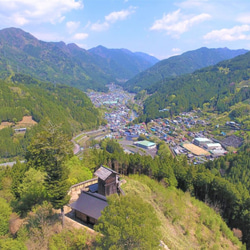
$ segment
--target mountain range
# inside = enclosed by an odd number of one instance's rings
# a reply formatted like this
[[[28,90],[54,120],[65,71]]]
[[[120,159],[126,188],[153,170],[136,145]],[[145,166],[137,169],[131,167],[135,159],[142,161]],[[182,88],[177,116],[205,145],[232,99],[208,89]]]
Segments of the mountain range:
[[[55,85],[63,84],[75,87],[85,91],[89,89],[107,92],[106,84],[111,82],[118,83],[131,92],[138,92],[145,89],[151,96],[145,101],[144,112],[147,118],[153,118],[159,116],[159,109],[170,109],[172,113],[176,113],[198,107],[202,107],[204,103],[208,103],[211,109],[225,111],[238,100],[247,99],[249,94],[248,88],[241,87],[249,84],[249,76],[248,69],[250,53],[243,49],[233,50],[226,48],[211,49],[202,48],[184,53],[161,61],[147,54],[140,52],[132,52],[126,49],[110,49],[100,46],[87,50],[81,48],[74,44],[67,45],[63,42],[47,42],[41,41],[23,30],[15,28],[8,28],[0,31],[0,78],[8,79],[12,77],[28,75],[42,81],[50,82]]]
[[[20,73],[29,75],[39,80],[69,85],[85,91],[89,89],[100,91],[107,91],[106,84],[112,82],[120,84],[128,91],[137,92],[167,77],[174,77],[179,75],[193,72],[198,69],[215,64],[221,61],[232,58],[238,55],[248,52],[244,49],[238,50],[231,50],[226,48],[216,49],[201,48],[196,50],[187,52],[181,55],[172,57],[161,61],[154,57],[142,52],[132,52],[126,49],[110,49],[100,46],[86,50],[77,46],[76,44],[66,44],[63,42],[46,42],[39,40],[32,35],[18,28],[7,28],[0,31],[0,78],[4,79],[13,73]]]
[[[126,82],[126,83],[123,87],[127,90],[133,92],[137,92],[143,89],[146,89],[150,86],[157,82],[163,81],[166,78],[172,78],[177,76],[194,72],[196,70],[216,64],[221,61],[233,58],[239,55],[249,52],[244,49],[232,50],[225,48],[210,49],[205,47],[195,50],[186,52],[181,55],[171,57],[163,60],[157,63],[153,66],[142,72],[138,74],[134,77]]]
[[[159,113],[159,110],[166,109],[172,114],[177,114],[184,111],[188,111],[197,108],[204,108],[204,105],[212,111],[216,111],[221,112],[230,111],[230,107],[235,104],[241,102],[245,102],[249,107],[250,89],[250,74],[249,70],[250,66],[250,52],[249,52],[231,59],[223,61],[213,66],[206,67],[189,74],[184,75],[173,78],[166,78],[152,85],[148,90],[152,95],[145,100],[144,111],[149,119],[164,115],[163,113]],[[249,120],[249,116],[247,116],[247,120]]]
[[[107,49],[101,46],[88,50],[83,49],[74,44],[67,45],[63,42],[47,42],[41,41],[30,34],[20,29],[14,28],[8,28],[0,31],[0,77],[5,78],[12,73],[18,73],[27,74],[39,80],[63,84],[76,87],[83,90],[91,89],[101,91],[107,91],[105,85],[111,82],[124,81],[132,77],[153,65],[153,64],[159,60],[143,53],[133,53],[124,49]]]

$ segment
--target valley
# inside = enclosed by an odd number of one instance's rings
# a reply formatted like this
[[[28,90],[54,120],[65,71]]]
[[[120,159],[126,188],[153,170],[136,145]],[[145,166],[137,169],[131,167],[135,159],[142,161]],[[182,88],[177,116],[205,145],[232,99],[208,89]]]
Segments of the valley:
[[[67,249],[78,249],[79,245],[92,249],[123,249],[127,239],[131,239],[131,249],[157,249],[163,246],[174,249],[250,249],[250,168],[249,164],[250,112],[250,53],[246,50],[232,50],[227,48],[211,49],[204,47],[162,60],[141,52],[132,52],[126,49],[111,49],[101,46],[86,50],[75,44],[67,44],[63,42],[45,42],[20,29],[9,28],[0,31],[0,158],[1,162],[0,169],[0,249],[9,249],[14,245],[20,245],[20,249],[63,249],[60,244],[67,238]],[[82,206],[78,207],[80,214],[72,210],[72,216],[80,216],[85,224],[96,230],[94,235],[75,229],[64,227],[64,212],[69,210],[69,189],[91,179],[98,173],[98,184],[79,191],[98,200],[98,204],[106,205],[95,218],[81,212]],[[143,243],[133,231],[142,229]],[[157,233],[150,239],[154,227]],[[114,230],[113,218],[118,224]],[[98,206],[92,205],[91,212]],[[108,186],[114,180],[115,185]],[[120,192],[120,183],[124,192]]]
[[[134,123],[138,115],[130,109],[128,103],[135,103],[143,108],[141,104],[134,99],[135,95],[125,91],[118,85],[111,84],[106,86],[110,90],[106,93],[100,92],[92,92],[86,93],[89,97],[95,106],[104,110],[104,118],[107,123],[98,130],[89,131],[74,140],[80,144],[78,152],[80,154],[80,148],[93,147],[97,147],[97,143],[106,138],[115,139],[123,148],[126,153],[138,153],[141,155],[150,155],[154,158],[157,153],[157,149],[142,149],[135,145],[135,141],[144,139],[157,143],[164,141],[168,146],[174,156],[186,156],[189,162],[195,164],[202,164],[206,162],[223,156],[230,152],[236,152],[239,147],[243,144],[245,138],[249,137],[249,129],[244,129],[241,124],[237,124],[228,117],[224,117],[210,112],[205,112],[200,109],[181,113],[171,119],[167,118],[152,119],[149,123]],[[194,144],[195,138],[202,138],[207,139],[207,142],[200,145]],[[136,117],[131,115],[135,113]]]

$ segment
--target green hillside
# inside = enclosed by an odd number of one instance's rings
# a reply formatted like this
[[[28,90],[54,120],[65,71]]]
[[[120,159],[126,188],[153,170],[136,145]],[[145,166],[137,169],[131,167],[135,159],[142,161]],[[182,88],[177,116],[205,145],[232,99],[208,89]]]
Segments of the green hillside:
[[[150,86],[158,82],[162,82],[167,78],[172,78],[177,76],[186,74],[194,72],[196,70],[213,65],[221,61],[229,59],[245,53],[248,51],[246,50],[231,50],[226,48],[210,49],[205,47],[192,51],[185,52],[181,55],[171,57],[167,59],[160,61],[150,68],[140,73],[125,83],[124,88],[129,91],[136,92],[145,89],[150,89]]]
[[[111,82],[115,82],[120,79],[128,79],[149,67],[155,64],[144,56],[138,55],[127,50],[117,49],[114,55],[111,50],[105,49],[107,57],[104,57],[95,53],[95,49],[88,51],[79,47],[75,44],[69,44],[67,45],[63,42],[48,42],[40,41],[30,34],[20,29],[14,28],[0,29],[0,78],[4,79],[12,73],[20,73],[27,74],[40,80],[69,85],[84,90],[91,89],[99,91],[107,91],[105,85]]]
[[[175,249],[246,249],[244,245],[233,235],[232,228],[242,230],[242,239],[249,250],[250,215],[249,208],[250,196],[246,186],[247,182],[240,182],[237,173],[235,181],[225,180],[220,174],[219,168],[226,170],[228,160],[230,165],[236,165],[227,157],[224,166],[222,160],[213,165],[201,166],[188,164],[185,158],[173,158],[168,151],[163,151],[154,159],[149,156],[141,156],[137,154],[127,154],[119,150],[119,144],[114,141],[106,140],[101,143],[101,149],[91,149],[83,153],[83,160],[79,159],[75,156],[70,158],[68,143],[61,131],[44,130],[33,139],[26,155],[27,163],[18,163],[11,168],[0,168],[0,219],[1,223],[0,232],[0,247],[7,250],[9,246],[20,244],[24,247],[18,249],[38,249],[41,245],[46,249],[77,249],[80,245],[92,249],[114,249],[159,249],[160,242],[164,248]],[[95,230],[102,233],[101,237],[96,237],[96,233],[83,230],[75,231],[76,237],[72,237],[72,228],[82,228],[78,223],[65,223],[64,229],[60,225],[60,219],[52,209],[57,204],[54,199],[59,195],[51,190],[62,191],[57,188],[57,184],[67,186],[71,183],[79,182],[78,177],[83,181],[90,178],[94,171],[103,164],[121,173],[122,183],[121,187],[125,192],[125,196],[112,195],[108,197],[109,206],[104,209]],[[243,160],[238,162],[239,172],[244,172],[249,161],[249,148],[246,144],[239,156]],[[53,185],[48,186],[47,183],[53,184],[50,179],[45,177],[54,173],[53,168],[65,175],[53,175],[53,180],[58,177],[60,181]],[[68,189],[64,188],[61,194],[67,195]],[[64,200],[64,196],[59,196],[59,201]],[[23,216],[14,215],[13,210]],[[52,142],[48,148],[47,141]],[[109,152],[112,144],[113,152]],[[231,154],[231,159],[235,157]],[[52,205],[48,204],[50,200]]]
[[[250,75],[250,52],[220,63],[194,72],[194,73],[171,79],[164,79],[164,82],[158,82],[149,89],[149,93],[154,93],[145,101],[144,111],[147,117],[152,118],[174,114],[184,111],[188,111],[195,108],[203,108],[205,106],[211,111],[216,111],[220,112],[229,111],[231,106],[239,102],[244,102],[249,105],[250,89],[249,91]],[[167,108],[170,112],[160,113],[159,110]]]
[[[1,78],[4,78],[13,72],[18,73],[28,74],[40,80],[58,83],[65,84],[83,89],[95,89],[101,91],[106,91],[105,85],[114,79],[111,76],[104,72],[96,65],[95,61],[86,50],[78,48],[79,58],[72,56],[70,48],[75,46],[70,45],[68,46],[62,42],[56,43],[51,42],[51,43],[44,42],[37,39],[28,33],[25,32],[20,29],[12,28],[0,30],[0,41],[1,45],[0,54],[0,74]]]
[[[17,74],[12,76],[9,80],[0,80],[0,122],[8,122],[13,123],[11,127],[3,128],[0,132],[1,145],[0,148],[0,155],[6,157],[14,156],[23,153],[28,140],[32,135],[32,131],[38,129],[39,125],[27,130],[24,137],[24,135],[13,133],[17,123],[22,120],[23,116],[32,116],[33,120],[41,125],[48,120],[55,124],[61,124],[62,130],[69,135],[71,135],[77,131],[98,127],[100,124],[100,117],[99,112],[93,105],[88,97],[82,92],[74,88],[61,85],[55,85],[38,81],[28,76]]]
[[[155,64],[155,63],[159,61],[159,60],[153,57],[143,53],[138,53],[140,52],[133,53],[130,51],[126,49],[108,49],[102,46],[98,46],[89,50],[88,51],[93,54],[101,57],[106,59],[108,67],[110,67],[113,76],[119,81],[123,81],[129,79],[133,77],[140,72],[141,72]]]
[[[159,226],[160,230],[161,240],[166,244],[169,249],[241,249],[241,243],[234,237],[232,232],[218,214],[206,205],[180,190],[172,188],[167,188],[153,180],[145,176],[130,176],[129,178],[125,178],[127,183],[122,186],[127,196],[134,195],[139,198],[143,199],[145,203],[149,203],[154,210],[160,222]]]

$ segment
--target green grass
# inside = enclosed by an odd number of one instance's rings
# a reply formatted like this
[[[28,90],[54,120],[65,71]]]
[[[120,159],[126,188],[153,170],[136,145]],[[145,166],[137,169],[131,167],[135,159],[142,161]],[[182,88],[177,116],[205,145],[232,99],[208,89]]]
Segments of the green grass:
[[[242,249],[242,244],[233,234],[219,215],[215,213],[215,211],[203,203],[190,196],[190,194],[174,188],[167,188],[153,180],[145,176],[133,175],[135,176],[125,177],[127,183],[121,186],[126,193],[133,193],[150,203],[155,209],[158,218],[160,219],[161,223],[162,241],[171,249],[238,249]]]

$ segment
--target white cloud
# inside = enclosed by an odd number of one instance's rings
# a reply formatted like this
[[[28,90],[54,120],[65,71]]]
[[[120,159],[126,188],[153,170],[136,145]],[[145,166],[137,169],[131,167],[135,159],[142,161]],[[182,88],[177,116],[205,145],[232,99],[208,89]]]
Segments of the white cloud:
[[[16,14],[13,14],[12,19],[13,22],[14,20],[14,23],[19,25],[22,26],[30,22],[29,21],[29,20],[21,15],[18,14],[18,13],[14,13]]]
[[[214,30],[208,33],[202,37],[206,40],[219,41],[229,41],[246,40],[250,40],[250,25],[243,25],[241,26],[234,26],[233,28],[229,29]],[[246,33],[247,32],[249,33]]]
[[[250,24],[250,13],[243,13],[245,14],[241,14],[241,15],[238,19],[237,17],[237,21],[242,23],[245,24]]]
[[[196,7],[196,8],[198,7],[202,7],[207,6],[205,7],[209,6],[206,4],[208,4],[208,0],[188,0],[184,1],[180,3],[176,3],[176,5],[182,8],[187,9],[193,8]]]
[[[134,13],[136,8],[131,6],[128,9],[115,12],[111,12],[109,15],[105,16],[105,21],[102,23],[99,21],[91,25],[91,29],[95,31],[103,31],[108,29],[112,23],[114,23],[118,21],[121,21],[126,19],[131,15]]]
[[[166,15],[164,14],[162,19],[156,20],[152,26],[151,25],[150,30],[163,31],[167,31],[167,35],[177,36],[187,31],[194,25],[202,22],[211,18],[212,17],[208,14],[204,13],[198,15],[192,16],[187,16],[183,14],[182,14],[180,9],[177,9],[179,10],[173,12]]]
[[[129,16],[135,12],[135,7],[131,7],[128,9],[110,13],[109,15],[105,16],[105,20],[110,23],[113,23],[120,20],[124,20]]]
[[[69,33],[71,34],[75,32],[79,26],[80,24],[80,22],[76,22],[70,21],[66,23],[66,27],[67,27]]]
[[[74,35],[74,39],[79,40],[83,40],[87,38],[88,36],[88,34],[86,33],[78,33]]]
[[[78,0],[45,0],[41,2],[40,0],[5,0],[0,2],[0,9],[1,21],[7,24],[17,25],[21,26],[25,24],[33,22],[38,23],[47,23],[45,22],[56,23],[61,22],[65,19],[64,14],[74,9],[79,9],[83,7],[81,0],[77,1]]]
[[[109,23],[106,22],[102,23],[98,22],[91,25],[91,30],[96,31],[103,31],[108,29],[109,27]]]

